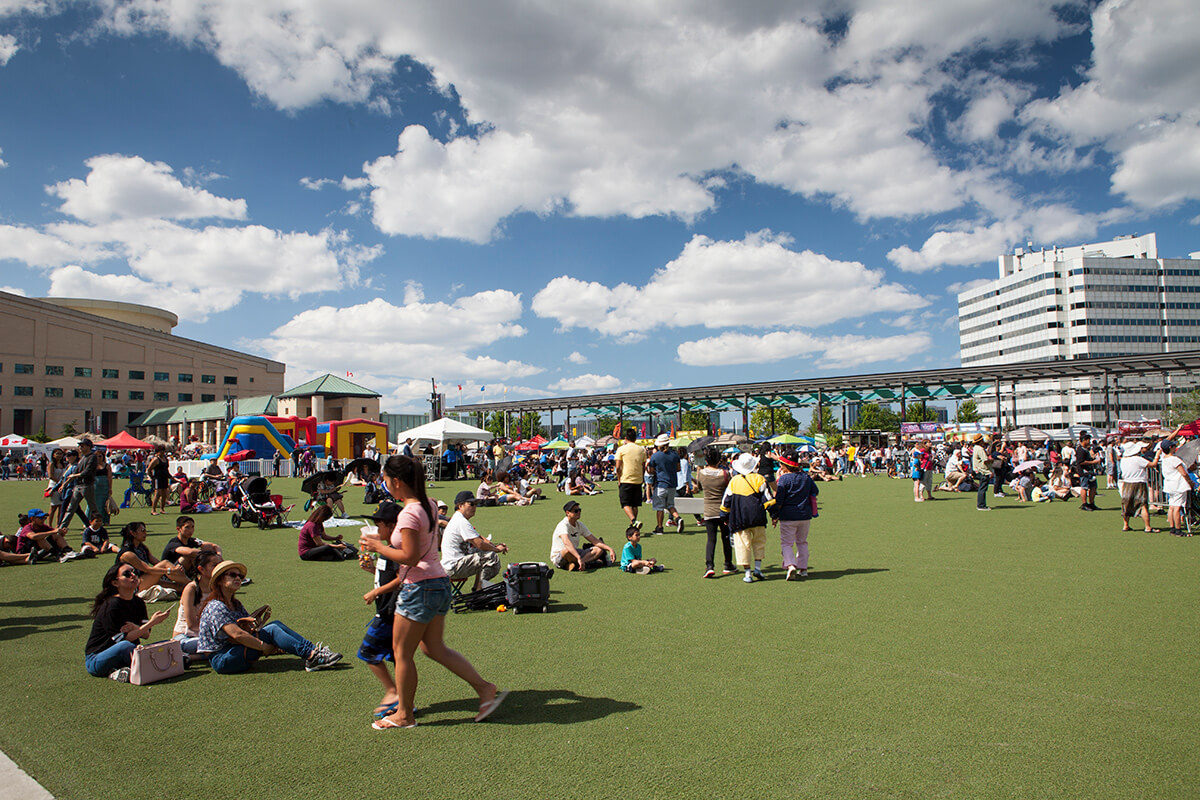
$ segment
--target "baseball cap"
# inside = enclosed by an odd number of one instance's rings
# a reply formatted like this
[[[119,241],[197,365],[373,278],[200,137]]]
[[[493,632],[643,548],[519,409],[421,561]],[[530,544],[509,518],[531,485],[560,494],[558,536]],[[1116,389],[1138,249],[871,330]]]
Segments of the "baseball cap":
[[[382,522],[395,523],[402,509],[402,505],[389,501],[384,501],[379,506],[375,513],[367,518],[377,522]]]
[[[471,503],[478,503],[477,499],[471,491],[465,490],[460,492],[455,496],[454,504],[456,508],[460,505],[470,502]]]
[[[571,500],[564,504],[563,508],[564,512],[570,512],[578,510],[582,510],[580,505],[577,501]]]

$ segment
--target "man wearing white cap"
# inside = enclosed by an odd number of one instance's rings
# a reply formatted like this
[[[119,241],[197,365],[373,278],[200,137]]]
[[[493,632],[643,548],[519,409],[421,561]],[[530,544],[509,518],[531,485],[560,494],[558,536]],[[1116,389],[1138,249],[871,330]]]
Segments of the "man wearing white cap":
[[[664,512],[669,511],[677,532],[682,532],[684,521],[675,508],[675,497],[680,466],[680,456],[669,447],[670,436],[664,432],[655,439],[656,452],[647,460],[647,467],[654,480],[652,506],[656,513],[656,527],[652,533],[663,534]]]
[[[1151,526],[1148,504],[1148,468],[1158,464],[1159,453],[1157,450],[1152,460],[1148,460],[1141,454],[1148,442],[1132,441],[1123,445],[1120,464],[1123,531],[1130,531],[1130,518],[1140,513],[1145,524],[1144,529],[1147,533],[1159,532]]]

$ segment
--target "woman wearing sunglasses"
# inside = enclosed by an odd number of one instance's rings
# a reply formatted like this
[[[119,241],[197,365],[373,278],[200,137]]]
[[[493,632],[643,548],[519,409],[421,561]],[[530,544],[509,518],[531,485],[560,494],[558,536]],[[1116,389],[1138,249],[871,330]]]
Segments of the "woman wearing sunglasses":
[[[248,573],[244,564],[227,560],[217,565],[212,571],[210,580],[211,590],[201,606],[199,626],[199,652],[209,654],[209,661],[214,672],[225,674],[244,672],[260,657],[286,653],[303,658],[305,671],[311,672],[333,666],[343,658],[320,643],[314,644],[279,621],[266,622],[270,615],[270,606],[264,606],[251,615],[235,597]]]
[[[90,675],[109,678],[128,683],[133,652],[139,640],[149,635],[151,629],[167,618],[168,611],[161,610],[148,617],[145,601],[136,596],[140,577],[138,570],[128,564],[118,563],[111,566],[105,575],[101,592],[96,596],[90,614],[93,618],[92,630],[85,648],[85,666]]]

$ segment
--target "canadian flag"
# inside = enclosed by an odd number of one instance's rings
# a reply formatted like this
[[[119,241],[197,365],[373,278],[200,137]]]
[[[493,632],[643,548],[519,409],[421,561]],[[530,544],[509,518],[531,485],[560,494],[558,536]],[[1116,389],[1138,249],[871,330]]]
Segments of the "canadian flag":
[[[347,371],[346,373],[346,377],[353,377],[354,375],[354,373],[350,371]]]

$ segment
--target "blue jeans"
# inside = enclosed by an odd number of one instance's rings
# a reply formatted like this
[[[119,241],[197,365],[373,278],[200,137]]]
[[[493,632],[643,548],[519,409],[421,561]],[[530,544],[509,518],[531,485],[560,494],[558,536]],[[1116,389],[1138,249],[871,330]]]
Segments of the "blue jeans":
[[[308,657],[314,648],[312,643],[279,621],[271,621],[258,632],[257,638],[265,643],[276,646],[287,653],[304,658]],[[260,651],[234,644],[212,654],[210,658],[210,664],[214,672],[222,674],[233,674],[245,671],[262,655]]]
[[[89,674],[96,677],[106,677],[115,670],[131,665],[132,655],[136,645],[128,640],[123,640],[102,651],[85,656],[85,665]]]
[[[981,475],[977,475],[975,479],[979,480],[979,487],[977,491],[977,508],[987,508],[987,493],[989,486],[989,482]]]

